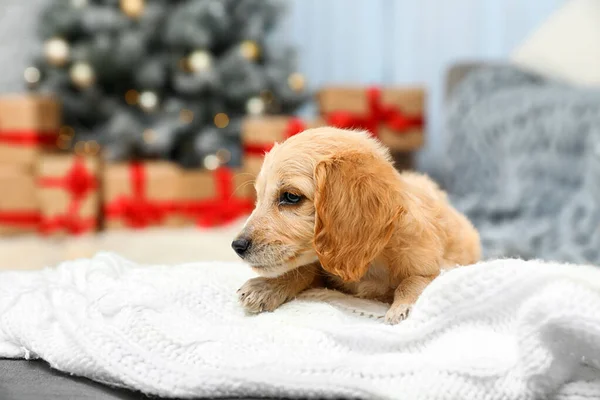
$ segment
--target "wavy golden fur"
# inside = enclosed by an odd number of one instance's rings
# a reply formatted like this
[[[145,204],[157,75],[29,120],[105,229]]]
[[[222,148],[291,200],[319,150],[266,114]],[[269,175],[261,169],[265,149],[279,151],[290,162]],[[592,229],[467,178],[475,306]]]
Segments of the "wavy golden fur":
[[[404,319],[423,290],[444,268],[475,263],[480,259],[480,240],[477,232],[470,222],[450,205],[444,192],[426,176],[412,172],[399,173],[394,168],[388,150],[365,132],[342,130],[328,127],[308,130],[276,145],[266,156],[256,182],[257,200],[256,207],[234,244],[238,253],[261,276],[250,280],[238,291],[240,300],[248,312],[271,311],[310,287],[327,286],[361,297],[375,299],[392,303],[385,320],[389,323],[396,323]]]

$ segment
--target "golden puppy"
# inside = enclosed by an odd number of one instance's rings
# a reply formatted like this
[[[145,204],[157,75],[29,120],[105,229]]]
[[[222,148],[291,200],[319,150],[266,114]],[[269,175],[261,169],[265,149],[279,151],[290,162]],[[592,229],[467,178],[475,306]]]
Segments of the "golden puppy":
[[[392,303],[385,320],[394,324],[404,319],[426,286],[445,268],[474,263],[480,259],[480,239],[472,224],[448,203],[445,193],[426,176],[414,173],[400,173],[395,170],[387,149],[365,132],[342,130],[328,127],[307,130],[275,146],[265,157],[263,166],[256,180],[257,204],[241,232],[232,244],[233,249],[261,276],[247,281],[238,292],[243,308],[252,313],[271,311],[308,288],[326,286],[363,298],[373,299]]]

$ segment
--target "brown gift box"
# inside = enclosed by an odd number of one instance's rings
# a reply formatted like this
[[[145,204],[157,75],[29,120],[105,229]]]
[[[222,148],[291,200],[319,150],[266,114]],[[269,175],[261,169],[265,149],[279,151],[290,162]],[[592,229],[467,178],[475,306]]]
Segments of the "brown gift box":
[[[402,152],[416,151],[424,145],[424,128],[423,119],[426,96],[424,89],[420,88],[385,88],[381,89],[361,87],[326,87],[316,94],[320,112],[327,124],[344,128],[355,128],[368,129],[360,121],[368,120],[374,117],[377,121],[374,134],[387,146],[393,151]],[[387,114],[376,114],[373,105],[377,106],[378,110],[385,109]],[[401,129],[393,126],[395,124],[403,127]]]
[[[99,180],[100,163],[98,158],[90,156],[85,157],[73,155],[43,154],[40,159],[37,173],[38,177],[37,181],[41,215],[40,231],[44,234],[78,234],[95,231],[98,225],[99,213]]]
[[[37,157],[43,148],[55,148],[58,133],[61,123],[61,109],[59,103],[51,97],[47,97],[35,95],[13,95],[0,97],[0,163],[29,167],[33,166]]]
[[[151,162],[107,165],[104,170],[104,207],[105,227],[109,229],[130,228],[144,228],[152,226],[167,226],[176,227],[196,223],[203,226],[213,226],[227,222],[250,212],[253,205],[249,198],[248,174],[223,168],[214,171],[204,170],[184,170],[175,164],[161,161]]]
[[[38,231],[40,216],[36,185],[34,176],[27,171],[11,166],[0,166],[0,235],[7,235]]]
[[[242,140],[244,152],[244,157],[243,162],[245,171],[249,173],[254,179],[257,176],[262,166],[264,154],[269,151],[276,142],[283,142],[289,137],[308,129],[325,125],[322,120],[304,121],[297,118],[285,116],[274,116],[272,117],[253,117],[245,119],[242,126]]]
[[[180,180],[182,207],[182,217],[186,224],[195,224],[206,227],[215,226],[229,222],[251,213],[253,206],[253,176],[241,169],[229,169],[221,168],[216,170],[183,171]]]
[[[157,161],[153,162],[106,164],[103,171],[103,197],[104,227],[108,229],[135,228],[144,228],[152,226],[178,226],[182,225],[181,218],[176,212],[175,203],[179,195],[179,180],[182,170],[174,164],[167,162]]]

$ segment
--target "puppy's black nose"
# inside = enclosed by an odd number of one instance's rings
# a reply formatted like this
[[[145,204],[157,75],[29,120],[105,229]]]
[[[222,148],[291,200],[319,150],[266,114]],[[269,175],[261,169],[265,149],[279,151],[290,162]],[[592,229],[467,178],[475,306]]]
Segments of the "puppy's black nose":
[[[232,247],[237,254],[241,257],[244,255],[249,248],[251,244],[251,241],[245,238],[241,238],[234,240],[232,243]]]

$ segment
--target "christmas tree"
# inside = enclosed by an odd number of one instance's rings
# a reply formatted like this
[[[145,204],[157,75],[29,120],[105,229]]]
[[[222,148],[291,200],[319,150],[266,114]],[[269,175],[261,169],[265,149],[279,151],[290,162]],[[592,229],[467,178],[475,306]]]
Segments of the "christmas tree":
[[[43,42],[43,52],[25,72],[25,78],[32,91],[56,94],[63,104],[65,126],[61,129],[58,147],[80,151],[95,151],[102,146],[104,156],[111,160],[148,159],[157,158],[174,160],[184,166],[215,168],[218,164],[239,165],[241,156],[240,137],[241,121],[245,115],[292,114],[307,98],[304,77],[296,71],[296,57],[292,48],[271,46],[270,36],[285,7],[280,0],[54,0],[40,16],[39,33]]]

